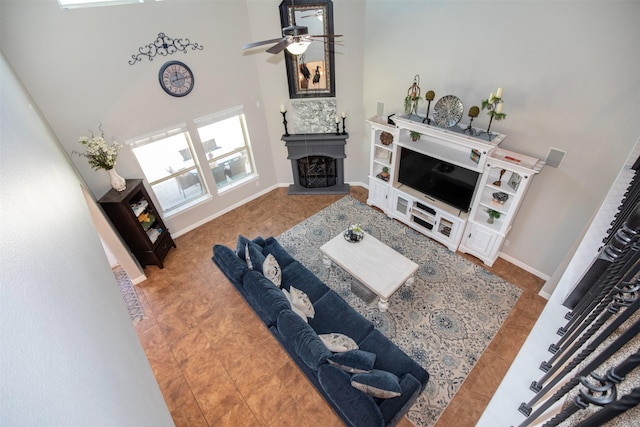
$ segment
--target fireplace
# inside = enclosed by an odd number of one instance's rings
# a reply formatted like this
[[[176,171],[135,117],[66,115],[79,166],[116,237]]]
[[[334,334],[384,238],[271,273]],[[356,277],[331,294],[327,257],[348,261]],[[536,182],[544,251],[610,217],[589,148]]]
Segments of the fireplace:
[[[348,134],[341,135],[329,134],[297,134],[282,137],[288,152],[288,157],[291,161],[294,184],[289,185],[289,194],[349,194],[349,185],[344,183],[344,169],[345,147]]]

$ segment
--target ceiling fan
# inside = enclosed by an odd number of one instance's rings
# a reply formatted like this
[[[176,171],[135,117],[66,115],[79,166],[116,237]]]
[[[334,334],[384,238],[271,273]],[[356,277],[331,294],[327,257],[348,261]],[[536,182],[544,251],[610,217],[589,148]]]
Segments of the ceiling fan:
[[[294,16],[292,20],[292,25],[282,28],[282,37],[274,39],[267,40],[246,44],[241,48],[246,49],[273,43],[276,43],[265,51],[272,54],[277,54],[281,52],[286,48],[291,54],[298,55],[304,53],[311,42],[317,39],[334,39],[343,35],[324,34],[318,35],[312,35],[308,34],[308,27],[296,25]],[[316,14],[312,14],[311,16],[316,16]]]

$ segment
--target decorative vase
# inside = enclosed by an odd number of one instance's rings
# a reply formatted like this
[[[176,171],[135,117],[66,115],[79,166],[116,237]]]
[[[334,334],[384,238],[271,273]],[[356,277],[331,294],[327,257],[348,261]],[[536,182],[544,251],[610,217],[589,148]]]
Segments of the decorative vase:
[[[109,173],[111,186],[116,190],[120,192],[125,190],[126,188],[126,183],[125,179],[118,174],[115,169],[116,168],[113,168],[106,171]]]
[[[494,218],[491,216],[490,215],[487,221],[487,223],[492,224],[494,223]]]

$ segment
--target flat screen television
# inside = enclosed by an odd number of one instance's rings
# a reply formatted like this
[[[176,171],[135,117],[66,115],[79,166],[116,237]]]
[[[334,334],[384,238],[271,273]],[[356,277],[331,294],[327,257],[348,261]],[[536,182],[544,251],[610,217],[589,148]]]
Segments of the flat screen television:
[[[479,176],[479,173],[415,151],[401,147],[398,177],[398,182],[422,193],[427,196],[445,203],[462,211],[468,212]]]

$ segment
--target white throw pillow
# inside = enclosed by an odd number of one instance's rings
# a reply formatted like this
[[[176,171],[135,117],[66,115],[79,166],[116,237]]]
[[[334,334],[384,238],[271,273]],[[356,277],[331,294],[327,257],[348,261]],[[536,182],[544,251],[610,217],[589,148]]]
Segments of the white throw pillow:
[[[281,287],[282,275],[281,269],[276,259],[272,254],[268,254],[265,258],[265,260],[262,267],[263,271],[263,275],[272,282],[278,287]]]
[[[345,352],[358,349],[359,348],[357,344],[354,340],[347,336],[343,334],[337,333],[331,333],[329,334],[319,334],[318,336],[330,351],[335,352]]]
[[[292,305],[296,307],[302,311],[306,316],[310,318],[314,318],[315,314],[315,310],[309,298],[306,293],[292,286],[291,286],[289,290]]]
[[[282,289],[282,291],[285,296],[289,302],[291,306],[291,310],[298,315],[308,324],[308,320],[306,315],[301,309],[297,307],[292,303],[292,299],[291,295],[286,289]]]

